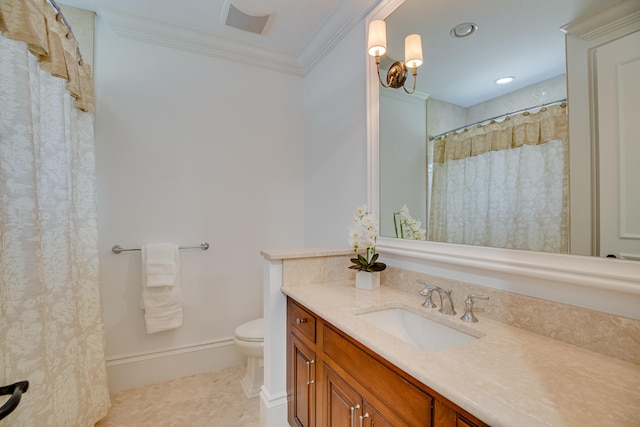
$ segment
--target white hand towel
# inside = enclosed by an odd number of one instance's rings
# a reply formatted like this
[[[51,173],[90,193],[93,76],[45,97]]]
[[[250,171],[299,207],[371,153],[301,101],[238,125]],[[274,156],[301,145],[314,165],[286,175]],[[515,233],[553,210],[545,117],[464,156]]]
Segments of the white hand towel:
[[[148,287],[161,286],[175,286],[179,284],[179,266],[180,258],[178,246],[172,243],[153,243],[142,246],[142,251],[143,277],[144,285]]]
[[[147,275],[175,275],[177,270],[176,261],[166,262],[153,262],[147,261]]]
[[[180,286],[180,258],[178,246],[172,243],[155,243],[142,246],[141,266],[142,278],[141,307],[144,311],[144,316],[146,331],[150,334],[162,331],[181,327],[183,322],[182,303],[182,296]]]
[[[141,308],[145,309],[150,308],[159,308],[176,304],[182,304],[182,299],[181,288],[177,286],[171,286],[169,287],[164,286],[160,287],[143,287],[141,296]]]
[[[145,320],[146,332],[150,334],[181,327],[183,322],[182,304],[175,304],[170,306],[158,308],[146,308],[144,316]]]

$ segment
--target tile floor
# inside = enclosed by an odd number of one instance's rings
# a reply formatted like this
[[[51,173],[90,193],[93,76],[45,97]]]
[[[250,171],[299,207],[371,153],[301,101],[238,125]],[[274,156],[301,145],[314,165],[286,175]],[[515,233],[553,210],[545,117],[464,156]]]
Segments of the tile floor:
[[[111,396],[112,406],[107,416],[96,424],[96,427],[255,427],[260,426],[259,415],[259,396],[248,400],[243,392],[239,382],[246,370],[246,365],[228,368],[220,371],[201,374],[134,389],[122,391]]]

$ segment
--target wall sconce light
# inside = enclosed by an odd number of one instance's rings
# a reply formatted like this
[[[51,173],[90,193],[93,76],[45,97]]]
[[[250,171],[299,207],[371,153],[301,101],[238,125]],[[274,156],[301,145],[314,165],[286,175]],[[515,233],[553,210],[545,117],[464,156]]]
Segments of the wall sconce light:
[[[383,87],[396,89],[402,87],[406,93],[410,94],[414,92],[416,87],[417,73],[417,69],[423,62],[421,39],[420,34],[411,34],[405,38],[405,63],[398,61],[392,64],[388,71],[385,85],[380,76],[380,56],[386,52],[386,23],[382,20],[374,20],[369,24],[368,45],[368,54],[375,57],[379,82]],[[404,85],[408,72],[408,68],[412,68],[414,81],[410,92]]]

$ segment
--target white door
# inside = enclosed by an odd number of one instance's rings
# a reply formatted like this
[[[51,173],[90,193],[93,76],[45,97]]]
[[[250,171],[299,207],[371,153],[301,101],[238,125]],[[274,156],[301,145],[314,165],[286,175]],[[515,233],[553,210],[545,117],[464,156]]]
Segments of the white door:
[[[597,76],[597,111],[599,171],[599,221],[600,229],[599,256],[614,255],[618,258],[640,260],[640,32],[636,32],[597,48],[595,55]]]

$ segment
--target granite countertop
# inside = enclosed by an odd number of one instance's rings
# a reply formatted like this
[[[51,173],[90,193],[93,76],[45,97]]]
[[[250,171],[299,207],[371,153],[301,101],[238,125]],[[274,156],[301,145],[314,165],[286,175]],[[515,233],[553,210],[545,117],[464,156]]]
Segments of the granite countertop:
[[[625,362],[492,320],[476,313],[479,323],[469,323],[459,320],[465,308],[457,307],[457,316],[446,316],[433,309],[421,308],[424,298],[384,286],[372,291],[356,289],[353,281],[331,283],[282,287],[282,292],[286,294],[462,408],[494,427],[505,426],[640,426],[640,366]],[[384,332],[354,314],[390,307],[402,307],[480,338],[470,343],[435,352],[427,352]]]

